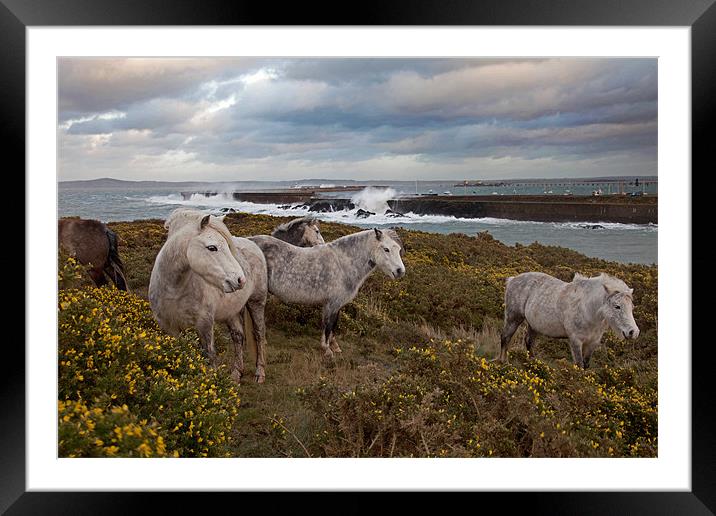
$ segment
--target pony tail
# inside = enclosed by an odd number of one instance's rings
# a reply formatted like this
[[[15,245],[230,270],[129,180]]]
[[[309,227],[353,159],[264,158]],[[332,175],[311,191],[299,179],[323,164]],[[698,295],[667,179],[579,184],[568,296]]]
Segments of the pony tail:
[[[112,270],[107,272],[113,280],[118,289],[128,291],[126,280],[124,273],[124,266],[118,252],[118,241],[116,233],[107,227],[106,233],[109,243],[109,251],[106,268]]]
[[[245,342],[249,340],[253,343],[252,344],[255,356],[258,356],[258,343],[255,338],[253,332],[254,322],[249,310],[248,311],[245,304],[240,312],[240,316],[243,324],[244,340]]]

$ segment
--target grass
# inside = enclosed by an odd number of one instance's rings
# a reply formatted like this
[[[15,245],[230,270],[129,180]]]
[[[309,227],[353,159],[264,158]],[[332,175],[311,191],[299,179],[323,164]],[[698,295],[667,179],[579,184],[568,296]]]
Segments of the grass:
[[[354,301],[341,310],[337,334],[343,352],[331,363],[324,362],[319,346],[320,308],[288,306],[270,297],[266,312],[268,333],[266,384],[259,385],[246,381],[237,388],[241,402],[231,434],[230,455],[243,457],[396,456],[655,456],[657,405],[657,266],[615,263],[586,257],[568,249],[537,244],[506,246],[485,233],[442,235],[399,229],[406,251],[407,276],[392,282],[376,271],[367,281]],[[522,329],[514,336],[509,366],[489,363],[499,349],[505,277],[536,269],[569,281],[576,271],[589,276],[604,271],[624,279],[635,291],[635,318],[642,332],[637,342],[623,342],[607,333],[587,372],[572,368],[567,344],[561,340],[538,337],[532,358],[525,357]],[[145,298],[153,261],[167,235],[160,220],[144,220],[109,224],[119,237],[119,247],[131,291]],[[225,222],[236,236],[269,233],[275,226],[291,219],[238,213],[228,215]],[[231,360],[228,332],[218,324],[214,330],[221,362]],[[321,223],[326,242],[360,229],[346,225]],[[254,364],[253,347],[248,345],[247,368]]]

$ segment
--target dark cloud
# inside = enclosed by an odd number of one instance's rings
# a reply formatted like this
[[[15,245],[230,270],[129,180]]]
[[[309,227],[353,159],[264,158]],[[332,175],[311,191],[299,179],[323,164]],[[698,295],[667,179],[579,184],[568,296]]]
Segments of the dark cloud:
[[[472,163],[497,163],[494,174],[537,175],[546,171],[534,162],[569,163],[572,175],[593,175],[596,161],[606,167],[603,173],[656,174],[657,114],[657,60],[651,59],[119,59],[61,59],[59,64],[60,176],[89,173],[121,177],[129,169],[148,178],[166,178],[202,174],[202,179],[234,179],[238,169],[257,175],[301,177],[355,173],[356,167],[374,173],[384,166],[393,178],[412,177],[417,166],[430,166],[436,177],[464,177]],[[480,169],[475,177],[491,177],[490,170]]]
[[[123,109],[133,104],[158,98],[174,98],[184,96],[196,96],[199,85],[214,81],[218,82],[247,72],[261,65],[254,59],[190,58],[157,59],[153,58],[59,58],[58,63],[58,80],[60,121],[92,113]]]

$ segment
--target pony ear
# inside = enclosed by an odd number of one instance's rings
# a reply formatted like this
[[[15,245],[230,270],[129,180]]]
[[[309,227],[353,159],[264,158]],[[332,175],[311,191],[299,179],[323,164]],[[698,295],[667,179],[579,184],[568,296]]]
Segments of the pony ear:
[[[208,225],[210,219],[210,215],[205,215],[201,220],[200,225],[200,229],[202,229]]]
[[[603,284],[603,287],[608,296],[609,296],[617,292],[616,290],[610,289],[607,285]]]
[[[377,240],[381,240],[382,238],[382,231],[376,228],[374,228],[375,233]]]

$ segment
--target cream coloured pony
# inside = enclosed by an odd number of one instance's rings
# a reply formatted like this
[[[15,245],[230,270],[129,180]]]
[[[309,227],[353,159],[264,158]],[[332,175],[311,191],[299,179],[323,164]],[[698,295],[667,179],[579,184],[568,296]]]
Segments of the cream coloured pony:
[[[169,231],[167,240],[158,254],[150,277],[149,290],[150,305],[162,329],[174,336],[183,329],[192,327],[196,329],[201,343],[213,363],[216,359],[213,332],[214,322],[224,322],[228,328],[236,351],[231,375],[239,381],[243,373],[243,345],[244,335],[241,311],[245,306],[253,322],[254,339],[257,347],[255,379],[261,384],[265,378],[265,331],[264,310],[267,294],[266,262],[260,249],[250,241],[232,237],[222,218],[214,217],[195,210],[180,208],[170,215],[164,225]]]

